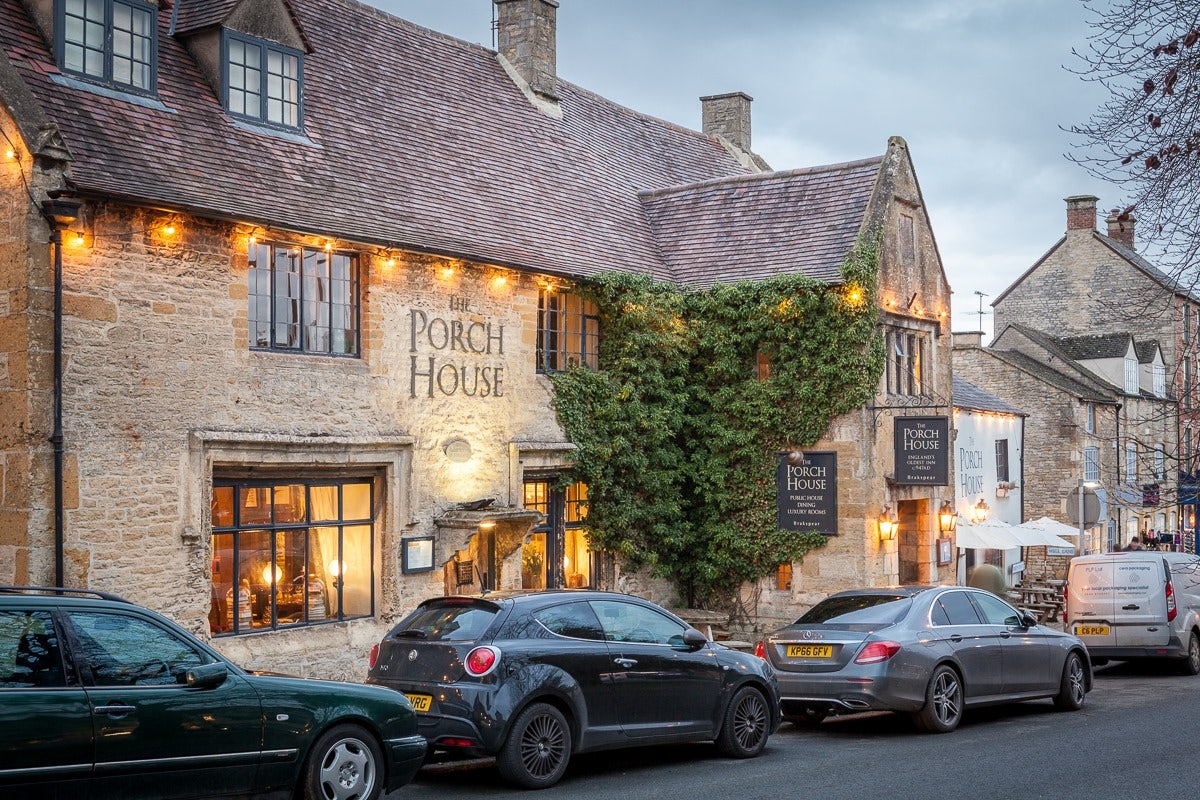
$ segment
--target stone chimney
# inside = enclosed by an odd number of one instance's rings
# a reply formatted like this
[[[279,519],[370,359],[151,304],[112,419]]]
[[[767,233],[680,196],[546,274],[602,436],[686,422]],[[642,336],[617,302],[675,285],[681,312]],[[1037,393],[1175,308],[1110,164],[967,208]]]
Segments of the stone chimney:
[[[556,70],[556,13],[559,3],[555,0],[493,0],[498,10],[497,37],[499,53],[536,96],[554,102],[558,101]]]
[[[1107,227],[1107,233],[1110,238],[1120,243],[1129,249],[1133,251],[1135,242],[1134,233],[1136,218],[1129,212],[1123,212],[1114,208],[1106,219]]]
[[[960,332],[952,332],[952,349],[956,350],[963,349],[980,349],[982,346],[983,331],[962,331]]]
[[[1096,224],[1096,210],[1098,198],[1089,195],[1065,197],[1067,205],[1067,231],[1081,230],[1086,231],[1094,231]]]
[[[701,97],[702,109],[702,132],[709,137],[721,137],[739,150],[747,154],[751,153],[751,117],[750,106],[753,98],[743,92],[734,92],[725,94]]]

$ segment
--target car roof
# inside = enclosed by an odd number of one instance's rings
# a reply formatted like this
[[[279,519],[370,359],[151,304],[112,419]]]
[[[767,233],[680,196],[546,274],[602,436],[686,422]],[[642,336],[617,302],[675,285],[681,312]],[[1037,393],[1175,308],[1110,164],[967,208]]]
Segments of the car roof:
[[[94,604],[98,601],[124,604],[130,606],[136,606],[130,601],[117,595],[104,591],[88,589],[79,589],[67,587],[19,586],[0,585],[0,603],[7,597],[22,597],[22,602],[33,601],[38,605],[77,605]]]
[[[889,595],[896,594],[908,597],[914,596],[930,589],[939,588],[950,588],[930,585],[899,585],[887,587],[867,587],[840,591],[829,595],[828,597],[839,597],[865,595]]]
[[[420,606],[428,606],[443,602],[458,603],[468,600],[474,602],[491,602],[498,606],[509,606],[515,608],[529,608],[550,605],[567,599],[578,600],[597,600],[601,599],[631,601],[651,605],[656,605],[642,598],[624,593],[585,589],[553,589],[549,590],[499,590],[470,595],[451,595],[431,597],[422,602]]]

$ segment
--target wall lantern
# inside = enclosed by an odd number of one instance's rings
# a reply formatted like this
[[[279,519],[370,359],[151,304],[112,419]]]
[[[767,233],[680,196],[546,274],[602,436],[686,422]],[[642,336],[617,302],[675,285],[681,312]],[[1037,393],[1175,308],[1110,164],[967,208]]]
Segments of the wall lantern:
[[[943,533],[953,532],[956,528],[957,512],[949,500],[944,500],[940,508],[938,514],[938,518],[939,530]]]
[[[887,541],[895,539],[898,531],[899,523],[898,519],[892,510],[890,505],[885,505],[878,519],[879,536],[881,541]]]
[[[972,518],[974,522],[981,523],[987,520],[990,511],[990,507],[986,503],[982,497],[972,510]]]
[[[486,531],[494,529],[496,526],[496,521],[493,519],[484,519],[478,523],[478,529],[481,531]]]

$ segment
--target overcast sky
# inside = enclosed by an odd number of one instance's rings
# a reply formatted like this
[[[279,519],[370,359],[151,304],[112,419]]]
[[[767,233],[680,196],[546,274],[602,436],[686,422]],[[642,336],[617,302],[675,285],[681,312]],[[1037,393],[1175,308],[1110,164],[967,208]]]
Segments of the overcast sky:
[[[701,126],[700,96],[741,90],[752,96],[753,149],[777,170],[843,162],[882,154],[891,135],[907,140],[953,294],[953,330],[980,330],[980,291],[986,313],[988,304],[1064,234],[1065,196],[1095,194],[1104,210],[1123,204],[1115,188],[1095,180],[1065,158],[1073,139],[1060,128],[1083,122],[1104,98],[1099,88],[1064,69],[1077,66],[1070,49],[1086,47],[1087,10],[1075,0],[587,0],[559,0],[557,38],[558,76],[635,110],[694,129]],[[470,42],[492,47],[492,0],[367,0],[390,13]],[[982,330],[992,336],[991,314],[982,317]]]

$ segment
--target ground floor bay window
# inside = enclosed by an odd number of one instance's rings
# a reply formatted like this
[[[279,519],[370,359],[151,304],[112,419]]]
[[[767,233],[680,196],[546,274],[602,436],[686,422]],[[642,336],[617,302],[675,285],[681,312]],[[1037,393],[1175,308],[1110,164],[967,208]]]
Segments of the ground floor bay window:
[[[212,599],[209,619],[213,635],[239,634],[372,616],[374,609],[375,484],[371,478],[251,480],[214,478],[212,493]]]

